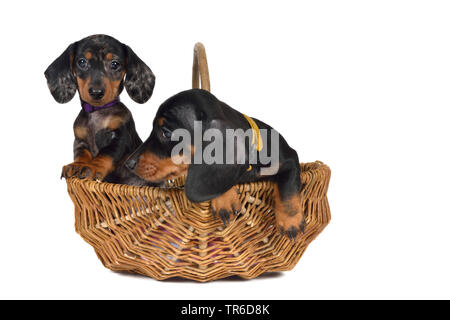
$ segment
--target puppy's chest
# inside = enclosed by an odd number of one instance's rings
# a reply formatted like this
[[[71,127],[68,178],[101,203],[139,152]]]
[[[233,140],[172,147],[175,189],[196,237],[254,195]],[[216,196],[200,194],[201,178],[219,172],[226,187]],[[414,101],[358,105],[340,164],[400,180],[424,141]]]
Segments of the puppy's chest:
[[[89,146],[90,150],[95,156],[101,148],[105,147],[114,137],[114,135],[117,135],[116,131],[124,122],[124,117],[114,114],[108,115],[93,113],[78,120],[74,127],[75,135],[76,137],[85,141]]]

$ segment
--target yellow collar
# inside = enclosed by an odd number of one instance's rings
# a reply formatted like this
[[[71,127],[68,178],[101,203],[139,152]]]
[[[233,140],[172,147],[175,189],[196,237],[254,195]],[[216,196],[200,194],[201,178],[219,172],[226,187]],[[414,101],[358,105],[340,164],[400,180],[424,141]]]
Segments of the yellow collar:
[[[253,119],[244,114],[243,115],[249,123],[251,127],[252,131],[252,140],[251,144],[254,145],[256,144],[256,149],[257,151],[261,151],[263,147],[263,141],[260,132],[259,128]]]

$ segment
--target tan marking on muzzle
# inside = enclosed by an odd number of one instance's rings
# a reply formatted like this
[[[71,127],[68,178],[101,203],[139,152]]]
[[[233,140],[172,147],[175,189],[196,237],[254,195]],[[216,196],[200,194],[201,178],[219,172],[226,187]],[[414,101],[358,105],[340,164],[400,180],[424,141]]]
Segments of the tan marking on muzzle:
[[[162,182],[162,181],[175,179],[182,176],[186,174],[189,166],[186,162],[186,158],[182,156],[176,156],[173,160],[171,157],[165,158],[159,158],[154,154],[148,151],[146,151],[140,155],[136,168],[136,173],[142,178],[148,181],[153,182]],[[180,163],[178,164],[173,162],[175,161]]]
[[[105,93],[103,99],[102,97],[103,104],[109,103],[110,102],[117,98],[119,94],[119,87],[122,80],[126,72],[122,71],[121,77],[117,80],[113,80],[107,77],[102,78],[105,85]]]
[[[85,79],[83,79],[77,76],[77,81],[79,93],[82,100],[89,103],[94,105],[92,102],[92,100],[89,94],[89,91],[90,77],[88,77]]]

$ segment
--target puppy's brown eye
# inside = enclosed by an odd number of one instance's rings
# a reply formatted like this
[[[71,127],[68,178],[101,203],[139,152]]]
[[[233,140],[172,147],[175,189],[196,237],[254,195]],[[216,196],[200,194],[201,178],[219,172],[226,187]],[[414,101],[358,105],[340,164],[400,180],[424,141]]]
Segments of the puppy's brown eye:
[[[168,139],[171,138],[172,133],[169,129],[165,127],[161,127],[162,133],[164,137]]]
[[[83,58],[80,58],[77,63],[80,68],[82,69],[86,69],[88,65],[87,60]]]
[[[114,70],[118,70],[120,67],[120,63],[118,61],[114,60],[111,62],[111,69]]]

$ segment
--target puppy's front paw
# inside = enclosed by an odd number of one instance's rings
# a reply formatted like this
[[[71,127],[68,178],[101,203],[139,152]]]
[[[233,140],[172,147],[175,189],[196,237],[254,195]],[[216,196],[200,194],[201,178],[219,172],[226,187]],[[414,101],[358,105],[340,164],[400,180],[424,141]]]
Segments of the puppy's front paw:
[[[71,164],[64,166],[62,171],[61,178],[64,177],[64,178],[75,177],[82,179],[86,179],[97,180],[102,181],[106,176],[112,169],[112,159],[105,156],[103,157],[94,158],[91,162],[87,163],[81,162],[75,162]]]
[[[61,176],[61,180],[63,178],[77,177],[81,169],[87,165],[87,163],[78,162],[74,162],[72,163],[67,165],[62,168]]]
[[[105,176],[106,176],[107,172],[100,167],[100,168],[92,164],[87,164],[81,168],[78,173],[77,177],[81,179],[86,179],[97,180],[102,181]]]
[[[231,218],[233,214],[236,215],[241,211],[242,206],[239,197],[237,189],[233,187],[226,192],[218,197],[211,200],[211,210],[215,219],[219,215],[225,226],[230,223]]]

